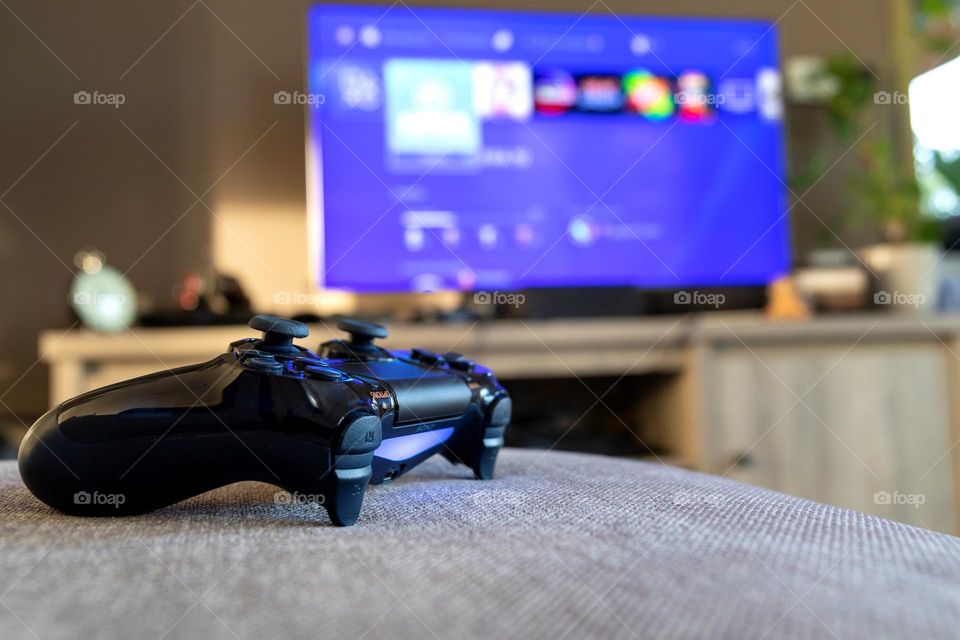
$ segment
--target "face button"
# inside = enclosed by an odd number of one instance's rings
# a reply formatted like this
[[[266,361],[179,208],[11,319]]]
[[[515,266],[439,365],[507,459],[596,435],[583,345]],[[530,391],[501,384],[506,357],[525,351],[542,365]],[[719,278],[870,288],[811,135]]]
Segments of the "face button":
[[[283,364],[272,357],[265,357],[260,356],[244,359],[243,364],[247,367],[256,371],[276,375],[282,374],[283,368]]]
[[[293,361],[295,366],[303,368],[313,365],[326,366],[327,362],[321,359],[308,356],[297,356]]]
[[[345,374],[337,370],[327,366],[319,364],[309,365],[304,368],[305,373],[311,377],[328,381],[338,381],[347,378]]]

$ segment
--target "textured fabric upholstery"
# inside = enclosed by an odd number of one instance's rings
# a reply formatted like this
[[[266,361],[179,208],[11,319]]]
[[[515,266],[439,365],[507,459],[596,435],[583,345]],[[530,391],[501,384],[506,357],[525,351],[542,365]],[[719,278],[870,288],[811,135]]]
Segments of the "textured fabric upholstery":
[[[569,453],[504,450],[493,482],[474,481],[467,470],[437,458],[392,484],[369,489],[358,525],[347,528],[330,527],[323,511],[309,505],[277,504],[275,487],[253,483],[235,484],[149,515],[125,519],[76,519],[57,514],[34,499],[21,484],[14,462],[0,464],[0,637],[5,638],[315,638],[781,638],[960,638],[960,539],[667,466]]]

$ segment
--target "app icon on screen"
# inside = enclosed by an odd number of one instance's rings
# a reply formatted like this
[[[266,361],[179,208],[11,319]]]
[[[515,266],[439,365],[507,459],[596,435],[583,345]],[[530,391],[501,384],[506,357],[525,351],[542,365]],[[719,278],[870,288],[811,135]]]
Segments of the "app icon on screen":
[[[481,144],[480,121],[474,114],[472,64],[465,62],[445,60],[389,59],[384,66],[384,79],[386,100],[387,150],[393,154],[473,154],[479,151]]]
[[[357,109],[363,111],[374,111],[380,108],[382,103],[382,92],[381,81],[374,69],[353,65],[343,65],[337,71],[337,84],[339,104],[348,109]]]
[[[359,33],[359,41],[364,46],[372,49],[378,47],[382,40],[382,34],[376,25],[369,25],[362,28]]]
[[[457,284],[460,289],[465,290],[475,289],[477,278],[476,274],[472,270],[467,267],[464,267],[457,272]]]
[[[675,108],[670,80],[665,77],[657,76],[646,70],[639,69],[627,73],[623,79],[623,89],[626,99],[626,107],[627,111],[640,114],[651,120],[665,120],[674,114]]]
[[[488,223],[480,226],[478,230],[478,239],[482,248],[487,249],[493,249],[496,247],[498,240],[498,229],[493,225]]]
[[[535,243],[536,237],[536,233],[534,227],[529,223],[524,222],[517,225],[514,230],[515,241],[518,246],[526,248],[531,246]]]
[[[341,25],[336,28],[334,36],[338,44],[342,46],[350,46],[354,41],[354,31],[352,27],[348,25]]]
[[[677,78],[677,87],[676,102],[678,106],[679,116],[682,120],[693,122],[701,122],[711,120],[715,114],[715,106],[719,97],[712,93],[712,85],[710,80],[704,73],[697,71],[686,71]]]
[[[782,85],[782,79],[779,71],[774,68],[764,68],[757,73],[757,82],[758,106],[762,118],[769,121],[778,121],[783,118],[784,108]]]
[[[498,52],[504,52],[510,50],[513,46],[515,39],[513,32],[508,29],[500,29],[494,33],[491,39],[491,45],[494,50]]]
[[[482,118],[509,118],[523,120],[530,116],[533,106],[533,100],[531,88],[532,83],[530,67],[522,62],[484,62],[475,63],[473,74],[474,84],[474,104],[477,115]]]
[[[596,239],[596,231],[591,219],[581,216],[570,221],[568,225],[568,235],[574,244],[581,247],[587,247],[593,245]]]
[[[607,75],[586,75],[578,77],[577,106],[578,111],[597,113],[614,113],[622,111],[624,104],[624,97],[619,76]]]
[[[416,227],[409,227],[404,230],[404,244],[408,251],[415,252],[422,250],[424,248],[425,240],[425,235],[423,229]]]
[[[461,234],[459,229],[455,227],[447,227],[442,230],[442,239],[444,244],[451,248],[455,248],[460,244]]]
[[[575,106],[577,97],[577,89],[576,84],[572,76],[564,70],[556,68],[537,69],[534,73],[534,105],[537,112],[546,115],[557,115],[567,112]]]
[[[718,88],[718,109],[735,114],[744,114],[754,111],[756,107],[756,87],[753,79],[739,78],[727,78],[720,82]]]

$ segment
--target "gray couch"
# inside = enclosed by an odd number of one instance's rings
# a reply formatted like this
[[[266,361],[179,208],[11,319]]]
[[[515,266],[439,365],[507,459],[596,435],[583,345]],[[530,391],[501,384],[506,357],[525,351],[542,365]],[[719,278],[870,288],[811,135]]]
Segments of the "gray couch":
[[[20,482],[14,462],[0,464],[0,632],[1,638],[420,638],[871,638],[960,638],[960,539],[665,466],[568,453],[504,450],[494,482],[473,481],[466,470],[435,459],[393,484],[370,488],[357,526],[333,528],[315,506],[278,503],[276,488],[254,482],[231,486],[146,516],[126,519],[80,519],[61,516],[32,498]]]

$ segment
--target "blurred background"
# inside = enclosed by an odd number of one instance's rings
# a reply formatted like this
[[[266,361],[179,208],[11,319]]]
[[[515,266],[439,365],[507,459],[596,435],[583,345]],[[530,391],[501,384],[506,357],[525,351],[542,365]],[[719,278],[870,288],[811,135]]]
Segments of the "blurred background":
[[[329,338],[338,313],[368,318],[391,326],[390,346],[461,352],[493,368],[517,400],[510,445],[641,456],[954,533],[960,528],[960,404],[960,267],[952,250],[960,240],[960,131],[955,118],[960,81],[960,5],[950,0],[805,0],[500,2],[328,5],[294,1],[46,2],[3,0],[0,5],[0,131],[0,293],[8,305],[0,321],[0,420],[5,456],[12,458],[27,427],[53,404],[89,389],[154,370],[205,360],[250,331],[243,325],[253,312],[269,312],[310,321],[316,342]]]

